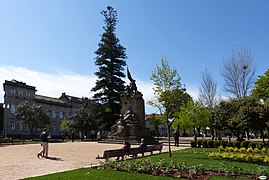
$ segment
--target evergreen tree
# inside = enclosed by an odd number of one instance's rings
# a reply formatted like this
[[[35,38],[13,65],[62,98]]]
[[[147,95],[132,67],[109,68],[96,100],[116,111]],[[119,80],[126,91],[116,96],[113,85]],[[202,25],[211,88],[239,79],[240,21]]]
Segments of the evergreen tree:
[[[117,12],[110,6],[108,6],[107,9],[102,11],[101,13],[104,17],[105,26],[103,27],[104,31],[102,35],[100,40],[99,47],[95,53],[97,56],[95,60],[95,64],[99,67],[97,72],[95,74],[98,78],[95,87],[91,90],[95,93],[93,97],[97,103],[100,103],[98,117],[99,122],[102,128],[109,129],[116,121],[119,117],[121,109],[120,94],[124,89],[124,81],[121,79],[125,77],[123,71],[126,64],[125,59],[127,58],[125,53],[125,49],[119,42],[119,40],[116,36]]]

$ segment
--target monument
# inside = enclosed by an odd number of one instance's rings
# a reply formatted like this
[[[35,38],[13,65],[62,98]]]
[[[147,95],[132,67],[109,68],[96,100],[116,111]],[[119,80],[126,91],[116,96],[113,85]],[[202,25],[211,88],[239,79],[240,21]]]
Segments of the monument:
[[[140,141],[142,137],[143,138],[144,138],[147,143],[152,143],[154,142],[154,138],[150,136],[150,133],[149,128],[145,128],[145,108],[144,101],[142,93],[137,90],[136,82],[135,81],[132,77],[129,71],[128,66],[127,68],[127,76],[130,81],[130,84],[126,86],[125,90],[121,95],[121,101],[122,105],[121,114],[121,118],[117,120],[116,124],[111,127],[110,136],[108,136],[112,139],[119,140]]]

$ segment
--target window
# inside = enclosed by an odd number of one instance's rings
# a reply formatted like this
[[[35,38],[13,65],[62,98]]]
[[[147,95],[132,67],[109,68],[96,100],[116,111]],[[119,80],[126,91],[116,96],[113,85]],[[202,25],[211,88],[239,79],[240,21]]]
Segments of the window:
[[[12,89],[10,91],[11,96],[12,95],[16,95],[16,90]]]
[[[23,126],[22,123],[18,123],[18,130],[22,131],[23,130]]]
[[[15,105],[11,105],[10,107],[10,111],[13,115],[14,113],[15,115],[16,109]]]
[[[23,125],[24,131],[29,131],[29,126],[26,124]]]
[[[70,115],[67,111],[66,115],[66,119],[67,117],[69,120],[70,116]]]
[[[11,122],[10,127],[11,130],[15,130],[16,128],[15,127],[15,123]]]
[[[59,112],[59,118],[63,119],[63,112]]]
[[[52,111],[52,118],[55,119],[56,117],[56,112],[54,111]]]

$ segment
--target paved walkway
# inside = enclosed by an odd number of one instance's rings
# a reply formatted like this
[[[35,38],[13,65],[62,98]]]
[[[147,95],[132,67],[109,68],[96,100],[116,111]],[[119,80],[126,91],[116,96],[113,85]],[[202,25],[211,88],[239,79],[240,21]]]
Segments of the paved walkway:
[[[93,142],[69,142],[65,143],[49,143],[49,153],[50,159],[43,159],[45,158],[38,159],[36,155],[40,151],[42,147],[38,144],[16,145],[12,145],[4,146],[0,147],[0,180],[6,180],[20,179],[22,178],[36,176],[74,169],[92,165],[97,164],[101,161],[95,159],[98,154],[102,155],[104,150],[120,148],[123,145],[117,144],[109,144]],[[188,147],[188,145],[183,145],[179,147],[172,147],[172,150],[176,150]],[[163,152],[168,152],[168,146],[164,146]]]

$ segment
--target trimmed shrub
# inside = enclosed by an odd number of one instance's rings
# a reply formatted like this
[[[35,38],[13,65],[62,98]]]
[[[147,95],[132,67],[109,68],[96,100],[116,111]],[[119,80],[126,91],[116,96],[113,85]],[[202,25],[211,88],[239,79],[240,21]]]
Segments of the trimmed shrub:
[[[222,140],[221,142],[220,140],[220,145],[224,148],[226,148],[228,144],[228,141],[226,141]]]
[[[266,147],[266,144],[261,142],[259,143],[257,143],[256,146],[260,151],[263,147]]]
[[[200,148],[201,148],[203,141],[204,140],[198,140],[197,143],[197,147]]]
[[[196,148],[197,146],[197,142],[195,141],[191,141],[191,146],[192,148]]]
[[[220,146],[220,142],[221,141],[217,140],[215,141],[214,142],[214,147],[218,148]]]
[[[214,148],[214,140],[208,140],[208,147],[210,148]]]
[[[239,150],[240,146],[240,142],[238,141],[234,141],[233,143],[234,147],[238,148]]]
[[[234,144],[230,141],[228,142],[226,147],[234,147]]]
[[[250,143],[249,144],[249,148],[250,146],[253,150],[254,149],[256,148],[256,144],[252,142]]]
[[[208,148],[208,141],[207,140],[203,140],[202,142],[203,148]]]
[[[251,142],[248,141],[242,141],[240,145],[242,148],[246,148],[246,150],[249,146],[249,143]]]

